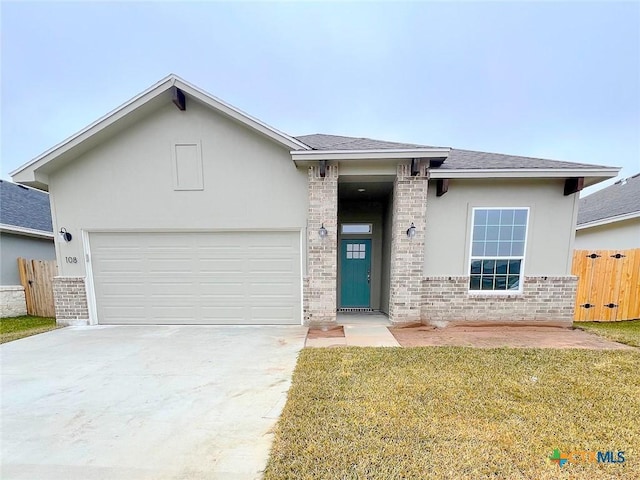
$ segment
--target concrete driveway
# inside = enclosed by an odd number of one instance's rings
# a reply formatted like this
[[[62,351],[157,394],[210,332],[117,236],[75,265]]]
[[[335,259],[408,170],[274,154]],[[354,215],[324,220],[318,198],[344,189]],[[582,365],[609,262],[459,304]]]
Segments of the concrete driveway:
[[[298,353],[305,343],[306,327],[151,326],[97,326],[93,327],[71,327],[0,345],[1,377],[1,479],[198,479],[233,479],[258,478],[266,463],[272,439],[272,430],[283,407]]]

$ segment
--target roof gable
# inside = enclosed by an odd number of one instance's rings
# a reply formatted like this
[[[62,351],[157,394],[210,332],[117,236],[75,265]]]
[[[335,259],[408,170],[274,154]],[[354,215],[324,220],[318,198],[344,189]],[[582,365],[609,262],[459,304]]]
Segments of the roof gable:
[[[109,133],[120,130],[127,127],[127,118],[130,123],[136,114],[151,108],[159,102],[170,101],[172,88],[176,87],[186,95],[188,101],[194,99],[233,120],[263,135],[290,150],[309,150],[308,146],[296,139],[274,128],[198,88],[175,75],[171,74],[159,82],[62,142],[10,173],[15,181],[40,188],[46,188],[48,184],[48,173],[56,168],[55,161],[62,163],[72,155],[80,154],[93,146]]]
[[[51,213],[48,194],[44,192],[19,185],[4,180],[0,180],[0,224],[7,226],[53,233]]]

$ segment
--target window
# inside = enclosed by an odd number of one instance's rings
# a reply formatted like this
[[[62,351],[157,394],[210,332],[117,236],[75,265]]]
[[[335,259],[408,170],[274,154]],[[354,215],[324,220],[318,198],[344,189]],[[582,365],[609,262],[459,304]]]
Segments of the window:
[[[529,212],[527,208],[500,209],[496,208],[473,208],[472,238],[469,291],[522,292],[523,265]]]
[[[366,244],[347,244],[346,259],[366,259]]]
[[[342,234],[371,234],[372,230],[372,224],[341,224],[341,230]]]

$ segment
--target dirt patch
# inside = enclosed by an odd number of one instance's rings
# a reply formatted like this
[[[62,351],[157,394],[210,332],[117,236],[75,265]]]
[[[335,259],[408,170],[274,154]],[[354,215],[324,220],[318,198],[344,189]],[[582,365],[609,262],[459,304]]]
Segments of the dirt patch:
[[[344,330],[342,326],[333,326],[329,327],[317,327],[309,328],[307,336],[307,339],[330,338],[336,338],[345,337]]]
[[[550,327],[510,326],[474,327],[453,326],[445,328],[438,328],[426,325],[389,329],[401,346],[405,347],[426,346],[465,346],[483,348],[512,347],[525,348],[571,348],[594,349],[628,349],[632,348],[577,329]]]

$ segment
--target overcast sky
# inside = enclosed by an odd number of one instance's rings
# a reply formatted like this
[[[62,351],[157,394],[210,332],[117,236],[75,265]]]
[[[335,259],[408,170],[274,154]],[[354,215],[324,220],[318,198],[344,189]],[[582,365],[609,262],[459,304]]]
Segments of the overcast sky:
[[[640,172],[640,2],[569,2],[367,3],[168,3],[106,3],[1,2],[2,133],[2,177],[172,72],[203,89],[292,136],[320,132],[523,155],[623,167],[623,177]]]

